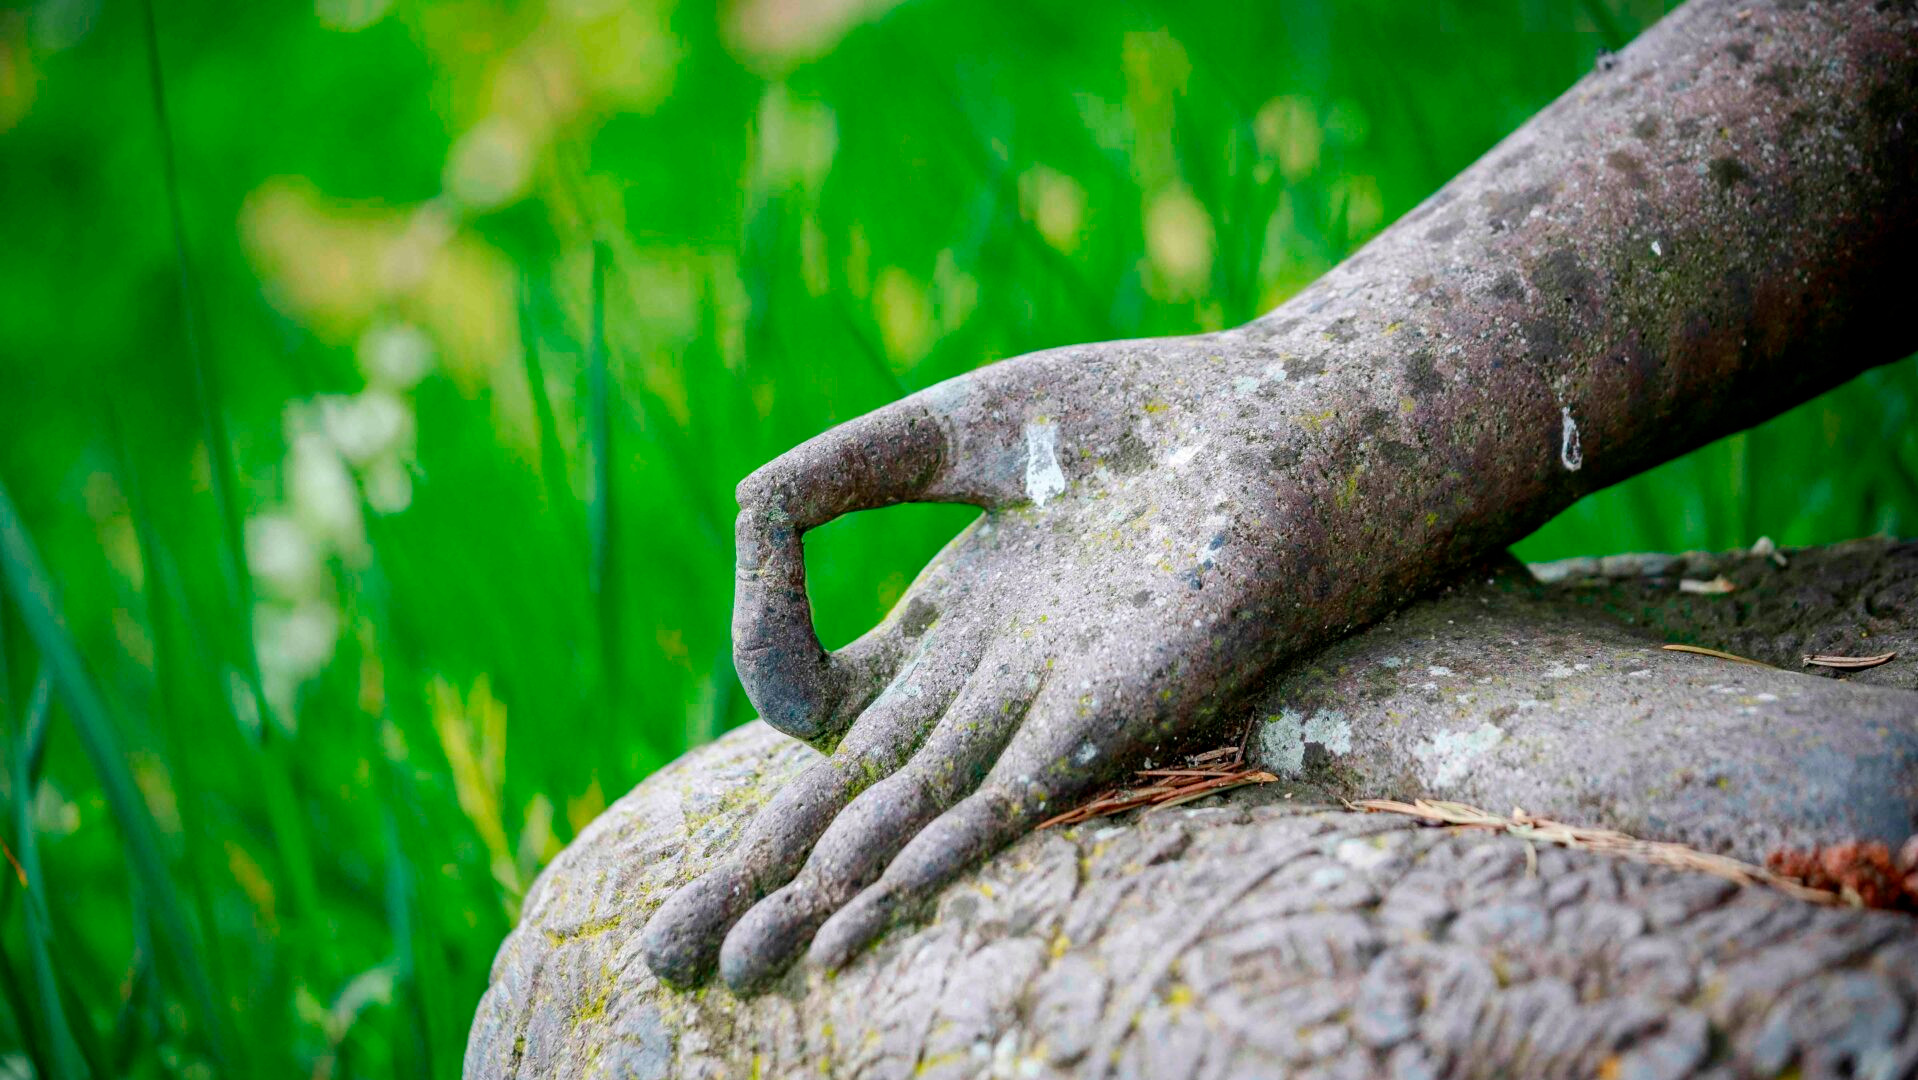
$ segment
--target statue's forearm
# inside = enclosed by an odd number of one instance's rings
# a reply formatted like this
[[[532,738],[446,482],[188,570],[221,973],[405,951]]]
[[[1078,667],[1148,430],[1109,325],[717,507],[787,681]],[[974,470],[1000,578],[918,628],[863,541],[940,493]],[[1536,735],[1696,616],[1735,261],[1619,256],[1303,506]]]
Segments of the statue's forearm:
[[[1304,463],[1293,499],[1280,479],[1280,503],[1324,517],[1324,491],[1305,488],[1336,468],[1349,472],[1330,529],[1355,528],[1378,539],[1306,572],[1348,582],[1389,577],[1404,589],[1421,583],[1438,549],[1462,555],[1513,540],[1579,497],[1798,403],[1870,366],[1898,359],[1918,346],[1909,280],[1918,228],[1918,15],[1889,3],[1779,4],[1701,0],[1669,16],[1304,294],[1233,335],[1303,371],[1324,370],[1314,408],[1350,412]],[[1361,602],[1335,614],[1360,617]]]

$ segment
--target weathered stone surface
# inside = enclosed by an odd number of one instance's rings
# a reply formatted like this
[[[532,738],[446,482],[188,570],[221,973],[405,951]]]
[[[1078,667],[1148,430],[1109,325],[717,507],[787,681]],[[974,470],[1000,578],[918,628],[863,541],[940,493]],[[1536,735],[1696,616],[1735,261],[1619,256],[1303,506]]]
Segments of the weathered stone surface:
[[[469,1042],[466,1077],[1031,1076],[1180,1077],[1530,1075],[1911,1075],[1918,1065],[1918,924],[1906,915],[1813,907],[1771,891],[1497,837],[1449,833],[1309,802],[1328,791],[1412,795],[1423,782],[1415,768],[1367,776],[1380,761],[1419,762],[1410,748],[1525,693],[1542,703],[1499,719],[1509,734],[1446,789],[1502,809],[1514,802],[1593,824],[1635,823],[1654,835],[1715,836],[1746,852],[1773,836],[1832,839],[1870,817],[1845,818],[1841,798],[1779,792],[1736,798],[1715,782],[1633,788],[1630,777],[1696,753],[1728,761],[1790,750],[1789,727],[1823,731],[1834,751],[1872,756],[1875,738],[1907,755],[1889,790],[1862,772],[1842,794],[1912,825],[1918,694],[1901,688],[1902,661],[1879,671],[1877,686],[1657,653],[1656,640],[1607,613],[1622,610],[1667,637],[1701,637],[1728,623],[1787,660],[1807,641],[1837,641],[1875,619],[1874,641],[1900,640],[1911,620],[1885,616],[1918,596],[1918,545],[1870,542],[1791,557],[1783,572],[1719,559],[1744,588],[1727,596],[1694,598],[1642,574],[1568,578],[1551,587],[1460,585],[1325,653],[1271,688],[1272,712],[1346,707],[1350,749],[1309,749],[1303,777],[1172,810],[1125,816],[1027,837],[944,890],[923,923],[897,929],[834,978],[799,967],[760,997],[663,988],[640,957],[639,933],[662,897],[722,859],[770,793],[818,754],[755,723],[681,759],[610,808],[540,878],[498,959]],[[1590,742],[1576,741],[1583,716],[1597,717]]]
[[[1547,568],[1559,584],[1542,590],[1521,572],[1468,581],[1320,654],[1273,683],[1260,698],[1249,751],[1276,774],[1309,778],[1324,794],[1345,798],[1430,796],[1588,821],[1758,860],[1774,848],[1852,838],[1884,840],[1895,848],[1913,830],[1918,807],[1918,697],[1909,690],[1917,664],[1894,663],[1836,679],[1806,677],[1804,651],[1912,654],[1918,586],[1918,546],[1865,541],[1799,554],[1792,570],[1746,554],[1691,559],[1707,579],[1724,573],[1737,587],[1724,595],[1685,594],[1661,557],[1617,562],[1592,575]],[[1786,666],[1770,667],[1664,651],[1647,629]]]

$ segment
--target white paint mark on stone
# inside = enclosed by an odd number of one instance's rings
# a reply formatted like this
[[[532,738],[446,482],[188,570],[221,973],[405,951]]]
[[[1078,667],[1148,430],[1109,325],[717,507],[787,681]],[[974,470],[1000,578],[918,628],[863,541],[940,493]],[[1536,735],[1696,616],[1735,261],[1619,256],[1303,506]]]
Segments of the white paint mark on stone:
[[[1414,748],[1414,754],[1424,767],[1425,782],[1436,788],[1448,787],[1463,779],[1478,760],[1503,741],[1505,733],[1494,724],[1487,722],[1468,732],[1440,732]]]
[[[1435,677],[1444,677],[1451,676],[1455,673],[1448,667],[1435,665],[1428,667],[1428,674]]]
[[[1025,428],[1027,455],[1025,474],[1025,485],[1028,496],[1036,506],[1043,506],[1047,501],[1065,490],[1066,482],[1057,454],[1057,424],[1042,420],[1028,423]]]
[[[1579,431],[1570,409],[1562,406],[1561,465],[1569,471],[1579,471],[1582,466],[1582,449]]]
[[[1167,465],[1174,468],[1180,468],[1191,462],[1196,456],[1201,448],[1201,444],[1195,444],[1174,450],[1166,459]]]
[[[1650,243],[1650,249],[1655,257],[1662,257],[1662,248],[1660,242],[1655,239]]]

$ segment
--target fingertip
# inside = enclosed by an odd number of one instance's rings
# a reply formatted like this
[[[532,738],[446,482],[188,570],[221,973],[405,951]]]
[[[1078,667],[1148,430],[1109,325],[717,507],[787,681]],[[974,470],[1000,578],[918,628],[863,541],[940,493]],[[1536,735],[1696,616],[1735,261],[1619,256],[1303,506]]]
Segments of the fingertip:
[[[737,994],[755,993],[778,978],[789,967],[826,914],[817,890],[800,881],[778,890],[751,908],[727,934],[720,949],[718,966],[721,979]]]
[[[680,988],[696,987],[712,973],[725,931],[741,916],[751,900],[749,878],[743,869],[727,863],[707,873],[675,892],[651,917],[641,937],[640,950],[647,965],[661,981]]]
[[[891,890],[882,882],[864,891],[825,922],[815,936],[807,954],[807,964],[829,974],[844,968],[861,951],[884,932],[891,920],[894,898]]]

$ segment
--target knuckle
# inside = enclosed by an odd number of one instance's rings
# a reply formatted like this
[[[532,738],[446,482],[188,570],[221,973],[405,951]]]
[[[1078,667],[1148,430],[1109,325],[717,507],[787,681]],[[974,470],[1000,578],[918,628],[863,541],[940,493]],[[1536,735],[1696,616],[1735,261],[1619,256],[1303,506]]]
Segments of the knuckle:
[[[791,497],[790,493],[794,485],[796,471],[790,461],[792,454],[788,453],[756,469],[739,482],[735,490],[736,502],[743,511],[786,510]]]

